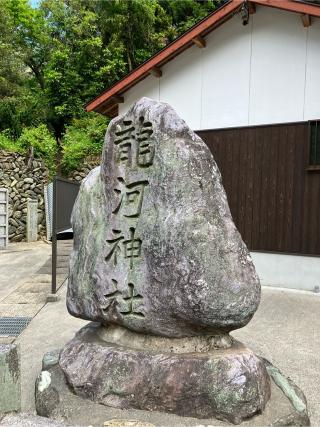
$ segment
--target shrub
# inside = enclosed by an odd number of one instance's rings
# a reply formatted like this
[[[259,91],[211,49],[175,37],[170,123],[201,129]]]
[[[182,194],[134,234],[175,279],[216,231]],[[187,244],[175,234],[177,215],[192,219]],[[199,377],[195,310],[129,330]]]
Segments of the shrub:
[[[48,129],[44,123],[36,127],[32,127],[23,129],[21,135],[17,141],[18,145],[24,150],[26,151],[32,146],[34,150],[34,156],[43,158],[44,161],[49,170],[51,175],[55,172],[56,166],[57,143],[55,139]]]
[[[61,162],[62,168],[65,173],[69,173],[82,165],[85,158],[91,155],[100,155],[102,148],[108,121],[105,117],[92,113],[93,114],[88,114],[84,117],[79,119],[74,119],[71,125],[68,126],[62,142],[62,160]]]
[[[5,150],[9,152],[15,152],[19,153],[24,154],[26,150],[22,148],[18,141],[8,136],[5,131],[4,131],[0,133],[0,149]]]

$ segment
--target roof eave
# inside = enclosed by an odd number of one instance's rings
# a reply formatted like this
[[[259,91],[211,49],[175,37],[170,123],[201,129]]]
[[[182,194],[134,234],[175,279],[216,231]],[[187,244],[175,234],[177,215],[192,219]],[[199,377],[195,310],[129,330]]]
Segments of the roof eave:
[[[86,109],[88,112],[93,111],[100,112],[102,105],[105,105],[105,114],[107,110],[108,103],[112,109],[114,105],[111,98],[116,95],[121,95],[132,86],[148,76],[154,67],[158,67],[163,65],[175,56],[193,44],[192,39],[202,34],[206,34],[225,20],[241,7],[243,0],[230,0],[230,1],[194,26],[145,62],[131,72],[118,82],[99,95],[87,104],[86,105]]]
[[[130,88],[148,76],[153,68],[159,68],[193,44],[193,39],[200,35],[204,36],[233,16],[241,7],[245,0],[231,0],[205,18],[175,40],[124,77],[118,82],[100,94],[86,105],[87,112],[94,111],[102,114],[114,116],[118,102],[113,98],[121,95]],[[251,0],[251,3],[284,10],[302,14],[306,14],[311,16],[320,17],[320,7],[309,3],[304,3],[294,0]]]

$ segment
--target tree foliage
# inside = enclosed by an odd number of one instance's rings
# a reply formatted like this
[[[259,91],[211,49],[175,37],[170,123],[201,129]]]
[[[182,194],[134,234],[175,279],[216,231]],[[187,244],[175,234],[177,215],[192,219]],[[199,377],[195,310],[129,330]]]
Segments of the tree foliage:
[[[27,0],[7,0],[0,3],[0,131],[5,132],[4,138],[16,141],[28,134],[33,145],[35,140],[30,133],[30,128],[36,128],[35,135],[44,135],[44,126],[53,134],[58,150],[63,150],[65,168],[70,169],[82,155],[96,150],[97,142],[91,131],[95,125],[98,129],[97,133],[101,139],[100,126],[106,121],[89,115],[85,117],[84,104],[94,97],[105,88],[111,85],[187,29],[216,8],[222,1],[215,0],[40,0],[37,8],[33,8]],[[53,156],[48,145],[48,157]],[[69,154],[74,150],[74,158]]]
[[[91,155],[100,155],[108,122],[109,121],[105,117],[94,113],[89,113],[86,117],[79,119],[74,119],[71,124],[67,128],[63,139],[62,152],[62,161],[61,163],[63,172],[67,173],[77,168],[78,165],[81,164],[82,160]]]

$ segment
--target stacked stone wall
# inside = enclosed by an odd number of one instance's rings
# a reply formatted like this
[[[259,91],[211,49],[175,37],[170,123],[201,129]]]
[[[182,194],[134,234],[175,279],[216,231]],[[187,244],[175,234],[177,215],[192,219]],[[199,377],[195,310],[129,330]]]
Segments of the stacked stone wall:
[[[38,239],[46,238],[45,204],[44,203],[44,186],[48,184],[49,180],[49,175],[42,159],[32,159],[17,153],[8,152],[4,150],[0,150],[0,188],[7,188],[9,192],[9,242],[18,242],[26,240],[27,201],[27,199],[33,199],[38,201]],[[79,168],[68,175],[67,178],[76,182],[81,182],[88,174],[91,170],[100,165],[100,156],[87,158]]]
[[[78,169],[70,173],[67,178],[73,181],[77,182],[81,182],[88,174],[91,170],[100,165],[101,159],[100,155],[95,157],[88,157]]]
[[[30,159],[18,153],[10,153],[0,149],[0,187],[8,188],[9,194],[9,242],[18,242],[27,240],[26,239],[27,199],[33,199],[38,201],[38,238],[44,238],[46,234],[44,194],[44,187],[48,182],[48,171],[41,159]]]

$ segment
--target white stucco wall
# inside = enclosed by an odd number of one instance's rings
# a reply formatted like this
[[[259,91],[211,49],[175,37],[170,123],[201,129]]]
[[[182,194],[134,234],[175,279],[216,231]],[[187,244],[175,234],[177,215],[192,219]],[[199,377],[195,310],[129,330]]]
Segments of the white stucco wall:
[[[264,8],[255,15],[252,24],[251,76],[250,85],[249,124],[273,123],[303,120],[305,81],[307,29],[304,28],[299,15],[269,8]]]
[[[144,96],[167,102],[173,106],[181,117],[195,130],[277,123],[320,119],[320,19],[312,18],[312,27],[304,28],[299,15],[266,7],[257,7],[257,13],[251,16],[249,25],[243,26],[240,17],[237,15],[207,36],[206,40],[207,46],[203,49],[193,46],[162,67],[162,78],[150,76],[124,94],[124,103],[119,105],[120,113],[125,112],[133,102]],[[309,290],[313,290],[315,286],[320,286],[320,257],[311,257],[252,252],[252,256],[263,285],[267,285]]]
[[[293,255],[252,252],[251,255],[262,285],[289,288],[312,291],[314,290],[316,286],[320,287],[320,257],[313,257]]]
[[[203,49],[193,46],[162,67],[162,78],[150,76],[140,82],[124,94],[124,103],[119,105],[120,113],[125,112],[134,101],[144,96],[170,103],[193,129],[209,129],[229,127],[320,119],[320,19],[312,17],[312,25],[307,28],[303,27],[299,14],[288,12],[266,7],[257,7],[256,13],[251,16],[249,25],[243,27],[239,14],[206,36],[207,47]]]
[[[188,55],[182,55],[181,59],[177,62],[175,60],[171,61],[162,68],[163,75],[160,81],[160,101],[167,102],[175,108],[178,113],[185,119],[191,128],[196,129],[201,125],[201,86],[202,72],[201,68],[202,60],[202,50],[194,46],[189,49]],[[177,88],[177,74],[179,77],[179,83]]]
[[[119,104],[119,113],[121,114],[126,111],[130,106],[133,103],[139,99],[143,96],[145,96],[159,101],[160,80],[150,75],[144,79],[139,83],[131,88],[130,90],[126,92],[125,97],[125,101],[123,104]],[[143,95],[140,94],[143,89]]]
[[[247,125],[248,121],[249,90],[250,72],[251,26],[243,26],[240,18],[239,18],[223,25],[216,30],[210,33],[206,39],[207,43],[207,47],[202,50],[202,71],[201,106],[202,104],[200,129],[206,129]]]
[[[307,47],[306,74],[305,104],[304,109],[304,119],[320,119],[320,19],[313,19],[311,28],[309,26]]]

